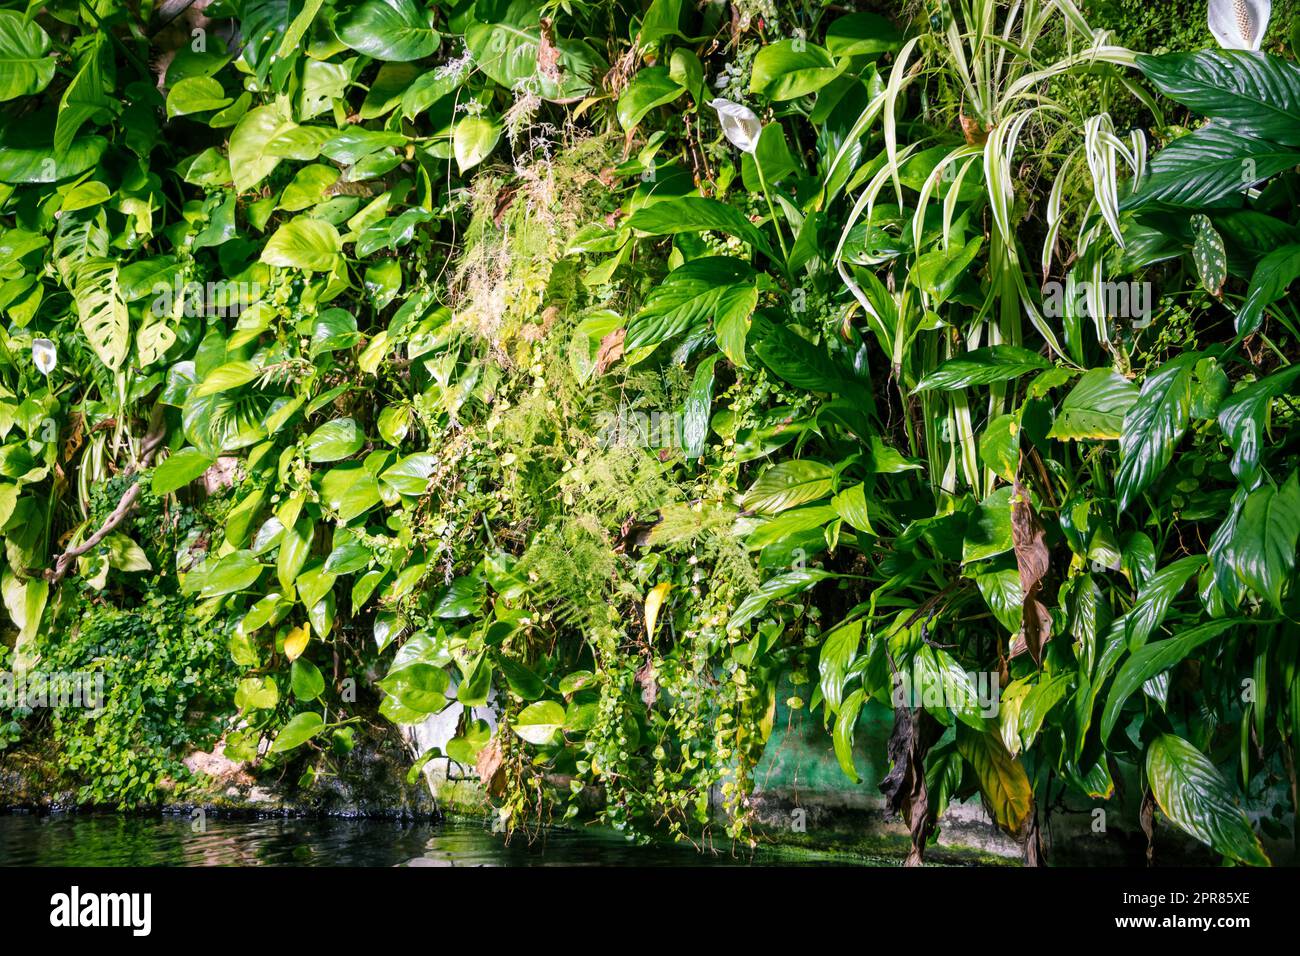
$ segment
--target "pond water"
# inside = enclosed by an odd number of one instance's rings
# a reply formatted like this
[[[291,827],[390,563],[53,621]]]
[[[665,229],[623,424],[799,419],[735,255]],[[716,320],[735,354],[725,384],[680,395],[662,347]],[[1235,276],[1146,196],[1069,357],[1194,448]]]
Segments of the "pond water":
[[[482,825],[470,822],[412,823],[346,819],[207,819],[200,830],[188,817],[57,813],[45,815],[17,813],[0,816],[0,866],[546,866],[550,865],[635,866],[784,865],[803,861],[765,852],[701,853],[688,846],[637,846],[606,830],[543,830],[530,841],[521,833],[508,841]]]

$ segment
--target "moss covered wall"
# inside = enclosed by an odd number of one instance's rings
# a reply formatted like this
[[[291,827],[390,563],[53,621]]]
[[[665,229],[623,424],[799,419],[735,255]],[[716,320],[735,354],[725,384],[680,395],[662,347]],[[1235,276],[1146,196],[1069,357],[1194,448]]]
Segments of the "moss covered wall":
[[[1155,53],[1206,48],[1215,44],[1207,24],[1207,4],[1202,0],[1191,2],[1184,0],[1081,0],[1080,7],[1094,26],[1111,30],[1121,44],[1140,51]],[[1300,0],[1273,0],[1271,21],[1266,38],[1266,47],[1277,48],[1288,43],[1294,29],[1300,22]]]

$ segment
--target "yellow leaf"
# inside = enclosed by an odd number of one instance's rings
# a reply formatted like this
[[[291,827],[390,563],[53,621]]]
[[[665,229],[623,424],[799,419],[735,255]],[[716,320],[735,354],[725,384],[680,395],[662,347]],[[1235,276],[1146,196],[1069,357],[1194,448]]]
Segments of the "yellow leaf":
[[[304,652],[310,639],[310,630],[308,624],[303,624],[293,629],[286,634],[284,642],[284,652],[289,661],[294,661]]]
[[[1010,834],[1019,836],[1033,809],[1032,789],[1022,765],[1010,754],[998,733],[980,733],[958,723],[957,749],[975,771],[986,806],[997,825]]]
[[[659,613],[664,600],[671,587],[670,583],[664,582],[655,586],[650,592],[645,602],[644,610],[647,638],[653,638]]]

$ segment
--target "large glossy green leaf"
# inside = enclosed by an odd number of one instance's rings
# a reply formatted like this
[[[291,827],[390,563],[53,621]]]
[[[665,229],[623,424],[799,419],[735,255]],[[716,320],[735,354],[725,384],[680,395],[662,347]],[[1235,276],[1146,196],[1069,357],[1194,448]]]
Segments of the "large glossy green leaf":
[[[825,49],[802,39],[794,40],[780,40],[762,47],[755,58],[751,74],[750,90],[776,101],[789,100],[815,92],[837,77],[844,69],[845,64],[836,62]]]
[[[532,669],[520,662],[510,657],[501,656],[496,661],[506,679],[511,691],[522,699],[528,701],[534,701],[541,697],[545,691],[545,685],[543,681]]]
[[[199,583],[199,599],[207,599],[241,591],[251,587],[260,576],[264,566],[260,564],[250,551],[235,551],[218,560],[211,569],[195,572],[193,576]]]
[[[686,34],[681,32],[680,23],[683,0],[653,0],[642,19],[637,36],[638,45],[643,47],[651,45],[666,36],[676,36],[686,38]]]
[[[303,216],[283,224],[266,244],[261,253],[261,261],[269,265],[296,268],[308,271],[328,272],[334,269],[341,259],[342,243],[337,229],[329,222]]]
[[[1219,636],[1239,622],[1235,619],[1225,619],[1207,623],[1181,631],[1176,636],[1139,647],[1119,670],[1103,711],[1101,730],[1103,740],[1109,735],[1119,717],[1125,701],[1148,680],[1176,665],[1202,645]]]
[[[672,77],[667,67],[656,66],[641,69],[620,96],[617,105],[616,114],[620,124],[625,131],[633,130],[651,110],[674,101],[685,91],[685,87]]]
[[[1238,333],[1243,336],[1255,332],[1262,322],[1265,309],[1284,296],[1288,288],[1300,275],[1300,245],[1288,244],[1269,252],[1256,266],[1251,278],[1246,299],[1238,312],[1236,324]]]
[[[300,658],[293,661],[291,669],[291,685],[294,695],[301,700],[306,701],[317,699],[325,690],[325,680],[319,668],[308,660]]]
[[[1222,402],[1218,414],[1218,424],[1225,437],[1234,450],[1231,467],[1240,484],[1248,490],[1254,488],[1260,476],[1259,458],[1264,438],[1264,429],[1269,409],[1274,399],[1290,390],[1300,376],[1300,363],[1268,376],[1235,392]]]
[[[1104,368],[1087,371],[1065,399],[1047,436],[1065,441],[1079,440],[1117,439],[1121,436],[1125,415],[1137,400],[1139,393],[1138,387],[1113,369]]]
[[[214,460],[194,448],[184,448],[173,453],[154,469],[151,481],[151,487],[154,495],[163,495],[182,487],[197,479],[213,464]]]
[[[972,678],[946,650],[923,643],[912,655],[910,666],[900,672],[903,679],[902,690],[911,707],[923,706],[946,725],[951,723],[950,713],[972,728],[983,729],[986,721],[982,715],[978,693]]]
[[[380,60],[391,61],[411,61],[430,56],[438,47],[439,35],[433,27],[433,13],[414,0],[364,0],[359,4],[343,6],[335,25],[338,38],[352,49]]]
[[[222,109],[231,104],[232,99],[225,94],[220,82],[210,77],[202,76],[186,78],[175,84],[169,92],[166,103],[167,114],[169,118]]]
[[[780,462],[767,469],[751,486],[743,498],[744,508],[766,514],[775,514],[793,507],[824,497],[831,492],[833,469],[828,465],[818,461],[797,459]]]
[[[114,111],[120,105],[112,96],[111,62],[106,55],[109,45],[108,36],[100,34],[82,56],[77,72],[64,91],[58,107],[53,143],[56,155],[66,154],[83,125],[94,118]]]
[[[1201,353],[1184,353],[1169,361],[1147,377],[1142,386],[1137,400],[1126,414],[1120,441],[1121,461],[1115,480],[1119,511],[1124,512],[1135,499],[1159,477],[1172,459],[1174,448],[1190,424],[1196,364]]]
[[[800,162],[791,151],[783,125],[778,119],[763,125],[753,152],[741,152],[742,178],[747,188],[753,193],[761,193],[765,182],[770,187],[792,174],[801,170]],[[817,254],[815,250],[808,250],[803,262]],[[791,269],[795,268],[795,253],[791,254]]]
[[[979,252],[983,244],[983,236],[975,236],[964,244],[928,251],[917,257],[910,274],[911,280],[924,292],[931,297],[932,302],[936,307],[946,301]]]
[[[315,535],[315,523],[311,518],[303,517],[295,521],[291,527],[284,528],[280,538],[276,567],[277,577],[284,591],[290,594],[299,574],[306,565]]]
[[[1190,742],[1171,734],[1164,734],[1149,745],[1146,761],[1146,776],[1157,804],[1172,823],[1218,852],[1236,861],[1252,865],[1269,865],[1269,861],[1249,821],[1226,782],[1208,758]]]
[[[750,244],[775,261],[780,261],[767,240],[754,224],[737,208],[714,199],[699,197],[678,197],[652,203],[639,209],[628,218],[627,225],[631,228],[650,235],[672,235],[713,230],[737,237]]]
[[[866,390],[831,358],[824,347],[816,345],[784,326],[761,316],[761,312],[754,319],[753,351],[764,365],[781,379],[797,388],[826,393],[859,395]]]
[[[205,396],[191,396],[186,399],[182,411],[184,434],[191,444],[209,457],[216,458],[225,452],[249,446],[267,435],[266,422],[278,400],[256,392],[232,391]]]
[[[844,697],[844,689],[849,670],[855,660],[863,631],[863,621],[860,619],[835,628],[823,641],[819,657],[820,686],[823,697],[833,712],[838,712]]]
[[[842,771],[851,782],[858,783],[860,778],[853,761],[853,744],[860,710],[865,700],[863,689],[859,688],[851,692],[838,709],[832,735],[833,748]]]
[[[704,452],[707,443],[710,413],[712,405],[716,363],[721,356],[714,355],[705,359],[696,367],[684,405],[682,431],[683,451],[687,458],[699,458]]]
[[[1217,123],[1212,123],[1174,141],[1156,155],[1149,165],[1148,174],[1121,203],[1121,209],[1134,209],[1156,201],[1175,206],[1203,207],[1242,192],[1252,185],[1300,162],[1300,151],[1230,130]]]
[[[883,53],[899,49],[903,42],[903,35],[897,27],[883,16],[873,13],[854,13],[837,18],[827,27],[825,41],[828,52],[836,58]]]
[[[522,710],[511,726],[521,738],[530,743],[538,745],[545,745],[553,742],[558,736],[565,723],[565,710],[558,702],[548,700],[535,702]]]
[[[499,141],[502,133],[502,127],[498,122],[486,116],[465,116],[456,124],[453,134],[453,149],[459,170],[462,174],[483,162],[491,153]]]
[[[860,482],[845,489],[835,496],[832,502],[835,513],[852,527],[867,534],[877,534],[872,525],[867,499],[865,483]]]
[[[214,369],[205,376],[202,382],[198,383],[191,394],[195,399],[238,388],[258,378],[264,372],[259,367],[246,360],[237,360],[222,365]]]
[[[326,727],[323,718],[316,712],[304,712],[296,715],[283,727],[271,745],[270,752],[281,753],[296,749],[320,733]]]
[[[332,462],[348,457],[360,450],[365,442],[364,432],[356,421],[350,418],[337,418],[320,426],[305,440],[304,447],[309,461],[316,462]]]
[[[418,453],[404,458],[381,474],[382,481],[400,494],[415,496],[421,495],[427,490],[430,476],[437,465],[437,456],[426,453]]]
[[[1009,551],[1013,548],[1011,509],[1012,486],[1008,485],[994,490],[979,504],[975,513],[968,521],[962,547],[962,557],[963,563],[987,559]]]
[[[1251,492],[1247,498],[1231,544],[1230,561],[1239,578],[1256,593],[1280,610],[1284,586],[1294,578],[1297,545],[1300,541],[1300,472],[1294,472],[1280,488],[1266,482]]]
[[[1259,52],[1209,49],[1193,53],[1171,53],[1159,56],[1137,55],[1136,64],[1146,77],[1166,96],[1204,116],[1223,121],[1235,130],[1288,146],[1300,146],[1300,67],[1282,58]]]
[[[1191,555],[1173,561],[1154,572],[1140,588],[1132,606],[1128,612],[1115,620],[1114,625],[1122,635],[1122,646],[1134,650],[1144,645],[1164,619],[1171,605],[1185,586],[1205,565],[1204,555]]]
[[[822,581],[837,576],[833,573],[815,567],[787,572],[776,576],[764,582],[757,591],[749,595],[738,605],[728,621],[728,627],[740,628],[763,612],[771,601],[790,596],[803,591]]]
[[[78,175],[96,164],[107,148],[107,140],[100,136],[83,136],[74,141],[64,153],[56,156],[48,142],[42,145],[15,138],[0,145],[0,183],[52,183]]]
[[[269,152],[267,148],[277,137],[297,128],[287,111],[280,103],[251,110],[240,119],[230,137],[229,163],[236,189],[240,193],[249,190],[269,175],[281,161],[280,157]]]
[[[470,22],[465,28],[465,43],[474,58],[475,65],[492,80],[510,90],[523,85],[535,90],[543,99],[555,101],[573,100],[584,95],[591,90],[594,79],[605,66],[599,54],[584,41],[552,36],[548,39],[548,58],[555,56],[554,65],[539,70],[539,53],[542,43],[541,8],[531,0],[512,0],[505,10],[493,15],[492,22]],[[483,20],[489,13],[477,8],[476,15]]]
[[[443,668],[423,661],[404,662],[399,665],[399,660],[395,658],[393,668],[378,685],[408,710],[421,714],[437,713],[447,706],[446,694],[451,679]]]
[[[301,7],[301,0],[244,0],[239,4],[240,28],[244,43],[242,58],[251,68],[259,83],[265,83],[271,76],[278,84],[286,75],[286,69],[292,62],[286,54],[298,54],[298,48],[281,50],[290,24],[294,22],[296,8]],[[271,72],[278,61],[279,69]],[[169,67],[169,79],[174,78]]]
[[[49,55],[51,43],[49,36],[37,23],[11,10],[0,10],[0,102],[38,93],[49,84],[55,73],[56,59]]]
[[[990,610],[1006,630],[1012,634],[1018,634],[1021,628],[1023,612],[1023,592],[1017,567],[1012,567],[975,575],[975,581]]]
[[[235,705],[242,710],[268,710],[274,708],[279,700],[278,687],[273,677],[250,677],[242,679],[237,687],[234,699]]]
[[[1072,687],[1073,679],[1069,673],[1062,673],[1053,677],[1038,680],[1021,701],[1017,718],[1018,736],[1022,746],[1027,750],[1032,747],[1033,743],[1050,712],[1068,694]]]
[[[675,270],[648,296],[642,309],[629,324],[624,344],[625,350],[660,344],[712,319],[716,327],[744,326],[755,308],[758,297],[754,272],[746,263],[732,257],[714,256],[689,261]]]
[[[937,389],[954,390],[974,385],[989,384],[1011,380],[1025,374],[1050,368],[1052,363],[1039,354],[1017,346],[996,345],[973,350],[946,361],[919,381],[914,390],[918,392]]]

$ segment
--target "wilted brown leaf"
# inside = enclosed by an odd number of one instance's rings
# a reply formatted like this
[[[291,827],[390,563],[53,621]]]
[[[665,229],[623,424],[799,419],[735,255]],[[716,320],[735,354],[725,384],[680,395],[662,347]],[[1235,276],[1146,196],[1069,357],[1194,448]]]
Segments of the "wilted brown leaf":
[[[879,786],[892,812],[900,814],[911,832],[912,848],[906,861],[906,866],[917,866],[923,863],[924,848],[935,827],[934,815],[930,807],[925,780],[925,756],[942,731],[941,725],[921,708],[912,709],[900,704],[895,706],[893,730],[886,749],[892,768]]]
[[[648,709],[653,707],[657,699],[659,687],[651,660],[647,660],[641,668],[636,672],[636,681],[641,687],[641,697],[643,702]]]
[[[1147,839],[1146,856],[1147,866],[1153,866],[1154,842],[1154,813],[1156,805],[1153,793],[1149,790],[1144,793],[1140,809],[1139,820],[1141,828]]]
[[[540,35],[537,58],[537,70],[545,78],[555,83],[559,83],[561,79],[561,71],[559,66],[560,52],[555,45],[552,25],[552,21],[548,18],[540,18]]]
[[[1023,618],[1021,635],[1012,648],[1012,657],[1028,650],[1036,664],[1041,664],[1042,652],[1051,635],[1051,620],[1047,608],[1041,599],[1050,565],[1050,557],[1045,541],[1044,529],[1030,502],[1028,492],[1017,480],[1014,485],[1011,520],[1013,542],[1023,596]]]
[[[626,328],[619,328],[608,334],[602,339],[596,357],[595,372],[597,376],[604,374],[608,368],[622,357]]]
[[[974,146],[981,146],[985,144],[988,137],[988,132],[977,120],[962,114],[959,119],[966,144]]]
[[[487,745],[480,750],[476,762],[476,771],[480,780],[490,797],[500,797],[504,791],[505,784],[504,771],[504,755],[500,741],[495,736]]]

